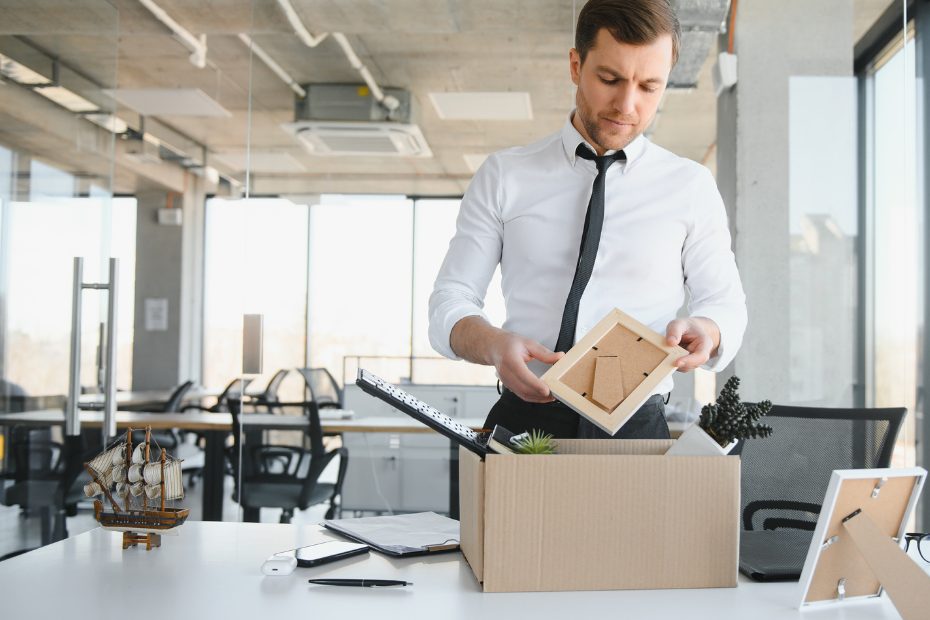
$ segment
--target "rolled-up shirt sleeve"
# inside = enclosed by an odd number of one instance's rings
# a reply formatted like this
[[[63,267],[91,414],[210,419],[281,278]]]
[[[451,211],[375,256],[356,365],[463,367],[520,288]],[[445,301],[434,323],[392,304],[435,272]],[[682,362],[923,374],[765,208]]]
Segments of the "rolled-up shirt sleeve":
[[[682,252],[682,262],[685,284],[690,294],[689,315],[693,317],[705,317],[714,321],[720,330],[720,343],[717,354],[701,367],[715,372],[723,369],[732,361],[741,345],[747,322],[746,301],[732,249],[725,207],[714,180],[709,171],[705,170],[696,178],[691,222]]]
[[[501,258],[503,235],[500,201],[500,164],[497,155],[491,155],[475,174],[463,198],[456,223],[456,231],[440,269],[429,302],[429,339],[432,347],[440,354],[451,359],[461,359],[453,350],[450,343],[451,332],[456,323],[467,316],[479,316],[488,320],[483,311],[485,295],[491,278]]]

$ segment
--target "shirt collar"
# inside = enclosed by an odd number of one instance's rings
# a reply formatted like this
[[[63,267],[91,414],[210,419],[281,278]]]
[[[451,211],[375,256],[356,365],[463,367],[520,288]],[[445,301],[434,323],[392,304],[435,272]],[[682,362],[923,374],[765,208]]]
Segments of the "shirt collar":
[[[579,144],[586,144],[594,153],[595,150],[581,135],[573,125],[571,120],[576,110],[572,110],[562,129],[561,134],[562,144],[566,155],[573,168],[577,160],[576,149]],[[646,148],[648,141],[643,135],[639,135],[629,144],[623,149],[626,156],[626,164],[621,167],[625,173],[633,163],[642,156]],[[607,151],[607,155],[616,151]]]

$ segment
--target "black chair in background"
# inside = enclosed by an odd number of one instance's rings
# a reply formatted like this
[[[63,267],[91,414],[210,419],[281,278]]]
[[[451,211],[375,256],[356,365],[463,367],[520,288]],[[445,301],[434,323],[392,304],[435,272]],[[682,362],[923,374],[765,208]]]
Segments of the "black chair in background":
[[[327,368],[320,368],[301,368],[297,369],[304,379],[307,388],[310,394],[309,400],[315,403],[318,408],[343,408],[343,391]]]
[[[348,451],[344,446],[325,451],[318,407],[312,402],[304,403],[310,426],[305,433],[305,442],[310,449],[297,446],[263,444],[261,431],[245,432],[245,443],[241,446],[242,462],[239,461],[241,433],[238,409],[233,407],[233,446],[227,451],[233,470],[234,477],[238,480],[241,466],[241,484],[236,485],[233,498],[243,506],[244,522],[259,522],[261,507],[282,508],[281,523],[290,523],[294,512],[328,501],[330,505],[326,513],[326,519],[334,518],[338,511],[337,498],[340,497],[348,462]],[[336,482],[319,482],[320,475],[337,455],[339,462]]]
[[[281,402],[278,396],[278,392],[282,383],[289,372],[289,369],[279,369],[271,377],[263,392],[252,397],[248,404],[256,408],[263,407],[267,409],[268,413],[281,413]]]
[[[184,398],[193,386],[193,381],[188,380],[181,384],[174,389],[169,398],[164,404],[157,407],[124,408],[124,410],[157,413],[173,413],[180,412]],[[175,450],[182,440],[178,429],[154,429],[151,435],[152,439],[160,446],[168,450]],[[133,431],[133,442],[137,444],[144,441],[144,431]]]
[[[231,411],[233,406],[239,407],[242,400],[242,395],[253,380],[253,378],[237,378],[230,381],[218,397],[215,403],[208,408],[198,404],[191,404],[182,406],[181,411],[186,412],[195,410],[212,413],[227,413]],[[193,488],[198,480],[203,474],[203,466],[197,466],[184,470],[189,474],[188,481],[188,487]],[[187,438],[194,437],[193,444],[203,449],[203,434],[195,431],[186,431],[181,434],[183,443],[188,443]],[[231,469],[227,469],[227,473],[231,475]]]
[[[783,406],[776,405],[762,421],[773,428],[772,436],[762,439],[751,439],[740,443],[733,453],[741,456],[742,481],[741,486],[742,521],[744,530],[773,530],[786,528],[813,531],[816,523],[832,472],[836,469],[880,468],[889,466],[896,439],[906,412],[905,408],[867,409],[837,409]]]
[[[36,436],[36,432],[26,426],[12,427],[10,434],[11,478],[13,482],[0,492],[0,503],[9,506],[19,506],[26,515],[38,515],[40,519],[41,544],[46,545],[67,537],[66,517],[75,515],[77,503],[84,497],[81,485],[76,484],[83,470],[83,462],[90,459],[99,450],[87,448],[84,436],[66,437],[63,444]],[[11,557],[21,552],[14,552],[3,557]]]
[[[241,400],[244,392],[252,382],[254,378],[235,378],[228,384],[217,398],[216,402],[211,407],[205,407],[198,404],[191,404],[182,406],[179,411],[185,412],[191,410],[197,410],[206,412],[221,413],[230,411],[230,402],[233,400]]]

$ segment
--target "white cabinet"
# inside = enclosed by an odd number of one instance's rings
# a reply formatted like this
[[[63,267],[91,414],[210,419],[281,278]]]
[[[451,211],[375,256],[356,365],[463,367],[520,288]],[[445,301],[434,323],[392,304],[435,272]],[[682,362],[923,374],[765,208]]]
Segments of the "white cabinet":
[[[436,433],[389,434],[385,433],[345,433],[343,441],[349,452],[349,464],[343,488],[342,501],[343,510],[411,512],[426,511],[449,512],[450,441]],[[406,385],[400,388],[453,418],[484,418],[499,397],[494,386],[462,386]],[[354,384],[345,388],[344,407],[354,412],[356,418],[406,415],[380,400],[365,393]]]

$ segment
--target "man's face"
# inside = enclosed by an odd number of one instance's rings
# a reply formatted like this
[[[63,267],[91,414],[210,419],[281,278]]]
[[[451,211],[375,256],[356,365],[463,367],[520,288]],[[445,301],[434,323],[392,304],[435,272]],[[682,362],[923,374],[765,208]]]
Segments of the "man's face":
[[[653,42],[643,45],[632,45],[616,41],[608,30],[602,28],[598,33],[593,47],[589,50],[583,64],[576,49],[569,51],[572,80],[577,87],[574,124],[579,131],[597,150],[600,156],[607,150],[618,150],[625,147],[648,127],[655,115],[666,86],[672,63],[672,40],[670,35],[663,35]]]

